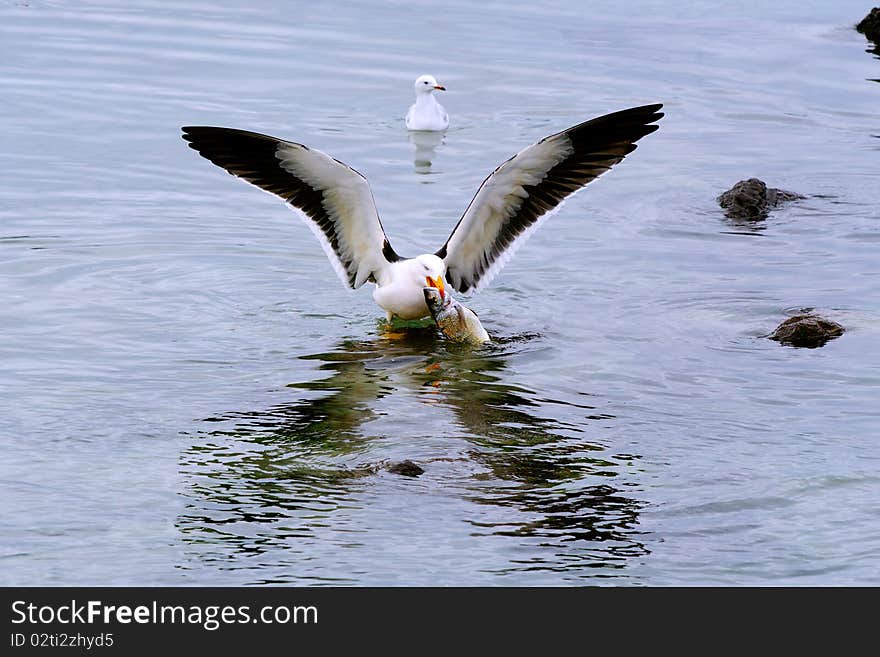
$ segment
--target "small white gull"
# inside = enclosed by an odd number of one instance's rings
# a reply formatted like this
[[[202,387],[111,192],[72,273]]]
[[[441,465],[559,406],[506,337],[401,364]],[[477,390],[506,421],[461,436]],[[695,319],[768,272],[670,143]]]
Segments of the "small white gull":
[[[293,207],[314,233],[343,283],[354,290],[367,282],[374,283],[373,299],[391,317],[418,319],[429,315],[423,292],[425,285],[443,290],[446,283],[461,293],[476,291],[488,284],[515,251],[543,220],[559,208],[563,200],[611,168],[636,148],[635,142],[658,128],[662,104],[652,104],[603,115],[549,136],[524,149],[498,167],[484,181],[444,245],[436,252],[405,259],[394,251],[382,227],[367,180],[361,174],[320,151],[296,143],[257,133],[221,127],[183,126],[183,137],[198,153],[226,171],[282,198]]]
[[[434,77],[430,75],[422,75],[416,79],[414,86],[416,97],[416,101],[408,110],[405,121],[408,130],[417,131],[441,131],[446,130],[449,124],[449,118],[447,112],[434,96],[434,90],[445,91],[445,87],[438,84]]]

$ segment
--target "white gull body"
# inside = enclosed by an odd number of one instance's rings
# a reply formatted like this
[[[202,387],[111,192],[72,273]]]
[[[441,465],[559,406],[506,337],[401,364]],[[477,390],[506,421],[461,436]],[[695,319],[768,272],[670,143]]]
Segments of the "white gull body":
[[[434,77],[427,75],[423,75],[416,79],[414,86],[417,101],[409,108],[405,120],[407,129],[413,131],[445,131],[449,125],[449,118],[447,112],[434,96],[435,90],[445,91],[445,87],[438,84]]]
[[[182,128],[184,140],[204,157],[228,172],[282,198],[298,213],[318,239],[341,281],[353,290],[368,282],[375,284],[373,299],[391,317],[416,320],[430,315],[422,292],[426,285],[443,290],[445,283],[461,293],[476,291],[488,284],[519,246],[567,198],[619,162],[636,147],[635,141],[656,130],[662,104],[653,104],[607,114],[549,136],[525,148],[497,168],[484,181],[444,245],[437,251],[406,259],[394,251],[382,227],[367,180],[361,174],[319,150],[262,134],[221,127],[193,126]]]

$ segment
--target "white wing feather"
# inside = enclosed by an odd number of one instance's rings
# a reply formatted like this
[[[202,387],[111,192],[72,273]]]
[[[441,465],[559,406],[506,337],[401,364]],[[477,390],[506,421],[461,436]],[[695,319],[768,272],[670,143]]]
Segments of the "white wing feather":
[[[289,142],[280,142],[277,151],[280,166],[323,195],[323,206],[328,216],[335,222],[338,254],[320,227],[312,218],[303,213],[299,213],[317,237],[343,283],[349,284],[348,273],[341,258],[354,263],[357,268],[353,287],[357,288],[367,281],[372,272],[388,264],[381,253],[386,236],[380,224],[373,197],[367,180],[358,172],[320,151]]]

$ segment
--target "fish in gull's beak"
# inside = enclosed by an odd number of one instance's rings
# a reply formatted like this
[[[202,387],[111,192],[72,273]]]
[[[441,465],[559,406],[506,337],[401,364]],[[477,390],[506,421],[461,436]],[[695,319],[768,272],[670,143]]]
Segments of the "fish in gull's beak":
[[[438,289],[441,299],[445,298],[445,291],[444,282],[442,276],[435,278],[429,276],[425,276],[428,287],[432,287]]]

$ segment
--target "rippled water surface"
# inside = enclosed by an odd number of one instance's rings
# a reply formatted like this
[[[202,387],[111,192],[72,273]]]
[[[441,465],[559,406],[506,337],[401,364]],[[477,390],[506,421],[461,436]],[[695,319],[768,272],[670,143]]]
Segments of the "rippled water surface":
[[[0,332],[0,552],[3,584],[460,584],[483,585],[880,584],[880,165],[880,61],[853,27],[871,3],[781,2],[755,12],[748,4],[590,3],[362,3],[345,8],[313,3],[9,2],[0,3]],[[387,336],[368,291],[343,289],[310,232],[282,203],[201,160],[179,137],[182,124],[222,125],[266,132],[318,147],[366,174],[396,251],[409,255],[440,247],[485,175],[514,152],[543,136],[605,112],[659,100],[667,116],[631,157],[575,198],[543,227],[484,292],[467,299],[497,341],[475,352],[452,348],[427,330]],[[713,199],[736,181],[753,176],[807,196],[755,224],[726,219]],[[452,125],[440,143],[413,143],[402,125],[415,77],[430,71],[444,84]],[[808,307],[846,326],[846,334],[818,349],[787,348],[765,338],[779,322]],[[425,471],[411,478],[387,469],[408,458]]]

